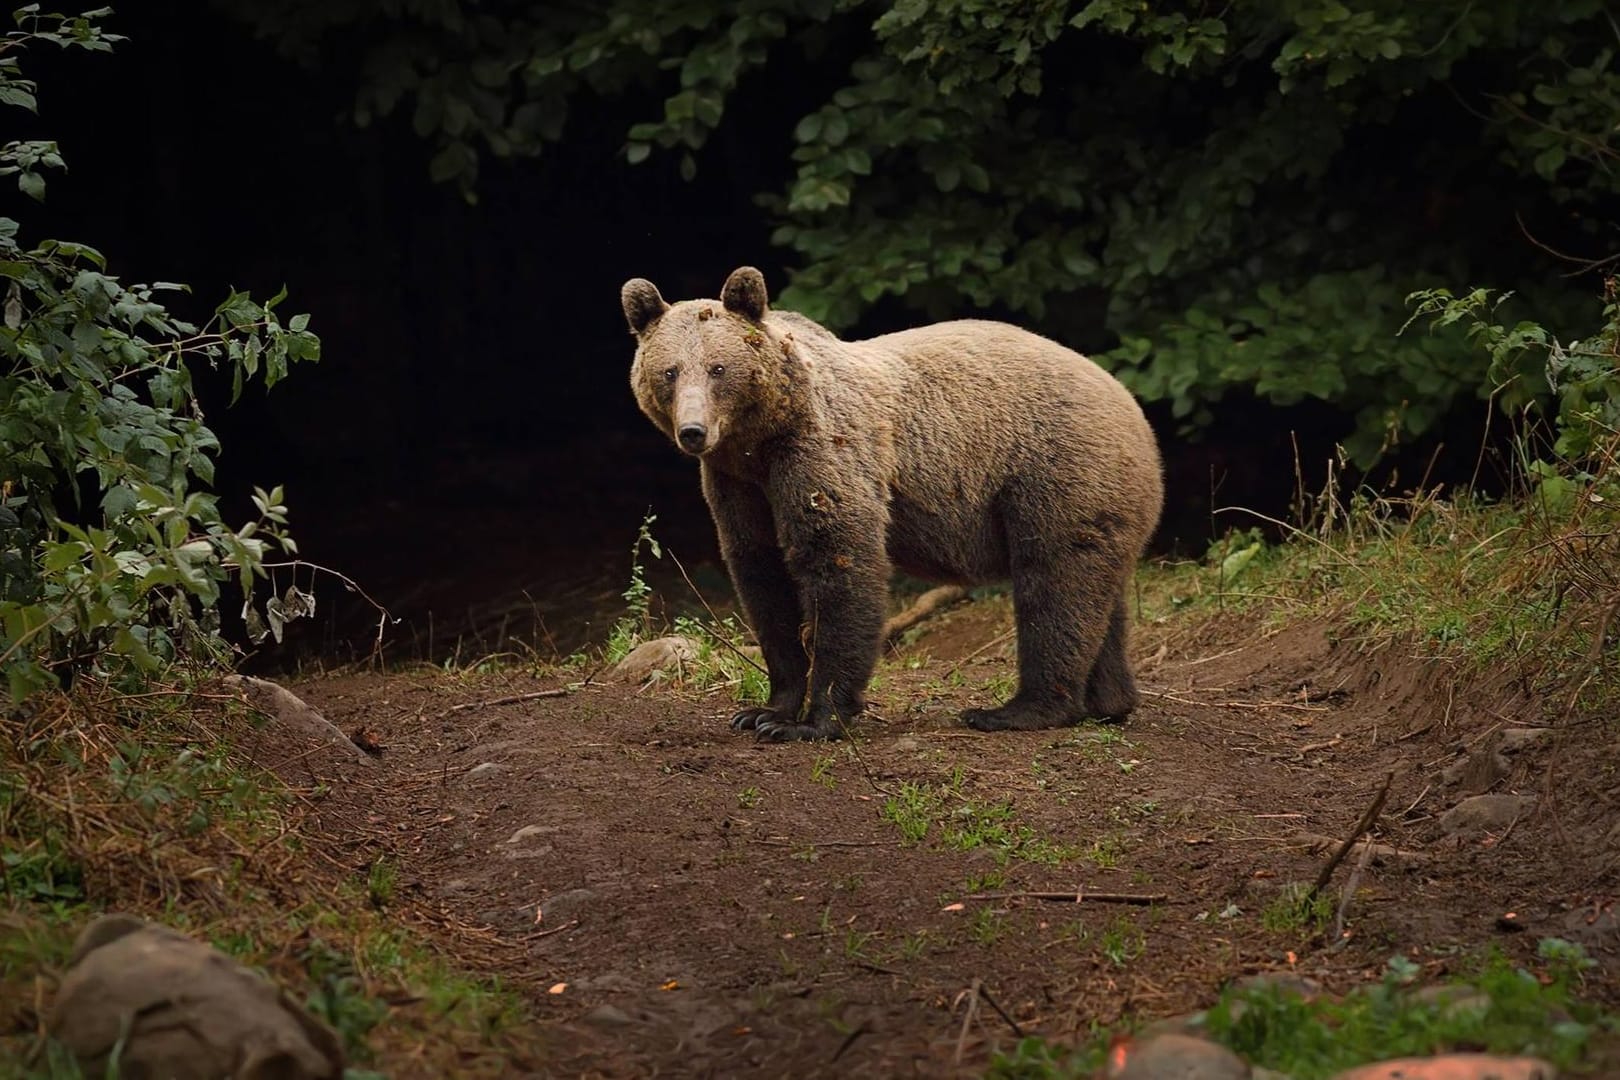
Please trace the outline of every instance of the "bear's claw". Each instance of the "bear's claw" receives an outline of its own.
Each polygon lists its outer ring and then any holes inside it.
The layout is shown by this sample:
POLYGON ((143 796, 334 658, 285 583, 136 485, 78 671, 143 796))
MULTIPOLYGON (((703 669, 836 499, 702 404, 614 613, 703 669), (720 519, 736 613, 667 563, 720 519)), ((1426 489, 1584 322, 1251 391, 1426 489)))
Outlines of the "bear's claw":
POLYGON ((756 730, 761 722, 770 720, 776 714, 776 710, 763 707, 749 707, 738 711, 730 718, 729 725, 732 730, 740 732, 756 730))
POLYGON ((772 718, 759 719, 755 729, 758 741, 781 742, 827 740, 836 740, 842 737, 841 726, 833 719, 818 723, 772 718))

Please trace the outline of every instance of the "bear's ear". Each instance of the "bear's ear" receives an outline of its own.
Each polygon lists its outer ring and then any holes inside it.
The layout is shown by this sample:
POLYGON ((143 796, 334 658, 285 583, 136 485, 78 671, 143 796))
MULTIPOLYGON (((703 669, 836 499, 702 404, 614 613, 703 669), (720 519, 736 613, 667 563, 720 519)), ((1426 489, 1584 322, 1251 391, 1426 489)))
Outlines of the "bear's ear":
POLYGON ((637 278, 626 282, 621 289, 621 301, 624 313, 632 333, 641 336, 653 322, 669 309, 669 305, 664 301, 655 285, 646 279, 637 278))
POLYGON ((762 319, 767 309, 767 289, 762 273, 754 267, 747 266, 736 269, 729 275, 722 289, 721 296, 724 307, 729 311, 756 323, 762 319))

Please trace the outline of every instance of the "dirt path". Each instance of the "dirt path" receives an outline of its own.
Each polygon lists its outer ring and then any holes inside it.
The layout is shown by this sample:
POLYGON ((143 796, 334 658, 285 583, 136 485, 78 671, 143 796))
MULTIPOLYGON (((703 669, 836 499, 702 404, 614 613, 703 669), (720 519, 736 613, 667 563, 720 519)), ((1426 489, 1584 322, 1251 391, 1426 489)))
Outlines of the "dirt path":
MULTIPOLYGON (((1600 906, 1620 894, 1610 808, 1618 751, 1522 731, 1543 723, 1538 706, 1488 687, 1453 687, 1442 670, 1396 654, 1360 659, 1310 626, 1266 638, 1236 620, 1179 640, 1152 626, 1137 632, 1148 702, 1125 726, 980 736, 951 719, 1011 675, 1010 643, 985 648, 1005 631, 1005 608, 989 601, 947 614, 882 670, 858 745, 760 746, 725 729, 728 697, 594 684, 563 696, 449 711, 452 706, 562 685, 518 676, 364 675, 308 681, 294 688, 346 731, 363 724, 386 746, 376 787, 333 791, 322 811, 355 833, 357 874, 382 849, 395 853, 410 899, 481 930, 505 976, 530 989, 542 1017, 555 1022, 552 1055, 540 1071, 561 1076, 932 1076, 975 1073, 1020 1033, 1084 1037, 1092 1025, 1196 1009, 1236 975, 1295 969, 1340 990, 1377 975, 1398 950, 1437 975, 1488 944, 1527 955, 1543 935, 1580 939, 1602 964, 1590 987, 1597 997, 1620 1002, 1620 930, 1600 906), (1347 910, 1348 941, 1330 951, 1327 935, 1280 918, 1286 884, 1313 881, 1325 857, 1317 837, 1348 833, 1390 770, 1396 770, 1377 839, 1412 856, 1366 865, 1347 910), (1437 817, 1472 791, 1527 795, 1510 817, 1465 837, 1437 817), (1151 906, 971 896, 1080 889, 1165 897, 1151 906), (967 1016, 976 979, 1006 1016, 983 1002, 967 1016), (1508 910, 1529 933, 1498 929, 1508 910), (920 843, 903 840, 904 826, 928 830, 920 843)), ((1357 860, 1349 859, 1332 881, 1330 918, 1357 860)))

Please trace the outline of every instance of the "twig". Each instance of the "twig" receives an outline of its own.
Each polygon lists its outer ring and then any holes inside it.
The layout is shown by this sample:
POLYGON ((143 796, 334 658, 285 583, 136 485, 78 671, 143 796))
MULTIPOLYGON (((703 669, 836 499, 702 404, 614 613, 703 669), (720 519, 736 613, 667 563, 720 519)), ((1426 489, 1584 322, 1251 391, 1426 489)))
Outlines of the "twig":
POLYGON ((975 978, 971 988, 968 992, 970 995, 968 1007, 965 1013, 956 1046, 954 1064, 960 1066, 969 1028, 976 1015, 980 995, 979 992, 981 983, 979 979, 975 978))
POLYGON ((1357 840, 1373 826, 1387 799, 1395 770, 1390 770, 1372 803, 1325 865, 1310 889, 1302 900, 1302 906, 1308 906, 1327 884, 1333 873, 1357 840))
POLYGON ((1043 891, 1025 891, 970 894, 964 899, 974 901, 987 901, 1013 899, 1033 899, 1045 901, 1072 903, 1090 902, 1127 904, 1144 906, 1168 901, 1168 894, 1133 894, 1090 891, 1080 889, 1067 892, 1043 891))
POLYGON ((987 642, 958 661, 943 677, 947 680, 970 662, 988 650, 1006 641, 1014 636, 1016 629, 1011 629, 987 642))
POLYGON ((883 641, 891 643, 903 633, 965 597, 968 592, 960 586, 944 585, 925 591, 908 608, 885 621, 882 633, 883 641))
POLYGON ((336 578, 350 591, 357 593, 379 613, 376 641, 374 648, 380 648, 385 628, 390 622, 397 624, 400 620, 374 599, 356 582, 346 575, 321 565, 301 559, 296 559, 288 561, 260 564, 263 570, 292 569, 295 575, 299 567, 308 567, 313 570, 323 572, 336 578))
POLYGON ((482 701, 461 703, 450 707, 438 715, 437 719, 445 717, 461 711, 519 703, 532 700, 563 697, 575 692, 573 687, 563 687, 531 692, 482 701))
MULTIPOLYGON (((697 588, 673 550, 666 547, 665 550, 689 587, 705 609, 714 625, 718 625, 721 621, 706 599, 697 588)), ((713 633, 709 635, 760 673, 768 676, 767 670, 752 658, 743 653, 723 635, 718 633, 713 633)))
POLYGON ((863 1022, 849 1033, 844 1039, 830 1060, 835 1063, 859 1037, 869 1032, 870 1028, 867 1023, 863 1022))
POLYGON ((518 939, 519 942, 527 942, 543 938, 569 930, 580 925, 577 918, 561 926, 528 934, 518 939))
POLYGON ((978 996, 982 997, 992 1008, 1009 1026, 1016 1038, 1023 1038, 1024 1033, 1020 1026, 994 999, 983 985, 982 981, 976 980, 978 996))
POLYGON ((1335 947, 1345 941, 1345 923, 1347 912, 1361 877, 1372 856, 1374 845, 1366 842, 1362 847, 1362 852, 1344 887, 1339 904, 1336 911, 1333 929, 1333 943, 1335 947))
POLYGON ((751 842, 767 846, 800 848, 877 847, 895 846, 896 841, 845 841, 841 840, 796 842, 791 840, 772 838, 750 838, 751 842))
POLYGON ((1314 713, 1332 711, 1327 706, 1307 705, 1279 701, 1257 702, 1219 701, 1208 702, 1183 697, 1173 693, 1142 689, 1140 693, 1180 704, 1201 707, 1210 707, 1256 711, 1264 711, 1274 709, 1281 709, 1314 713))
POLYGON ((1366 570, 1324 541, 1284 521, 1241 506, 1216 507, 1214 513, 1232 512, 1243 513, 1267 522, 1314 543, 1334 557, 1341 565, 1355 570, 1366 576, 1366 570))

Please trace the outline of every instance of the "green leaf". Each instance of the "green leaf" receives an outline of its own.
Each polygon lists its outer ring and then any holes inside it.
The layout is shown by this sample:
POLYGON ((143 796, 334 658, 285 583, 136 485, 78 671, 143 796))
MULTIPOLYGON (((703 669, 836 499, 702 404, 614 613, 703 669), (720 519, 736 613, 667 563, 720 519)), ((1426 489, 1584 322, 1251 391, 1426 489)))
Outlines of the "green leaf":
POLYGON ((822 130, 823 118, 820 113, 811 113, 802 118, 794 129, 794 139, 800 143, 808 143, 816 141, 822 130))
POLYGON ((43 176, 35 172, 26 170, 18 173, 18 184, 21 191, 25 194, 38 201, 44 201, 46 184, 43 176))

